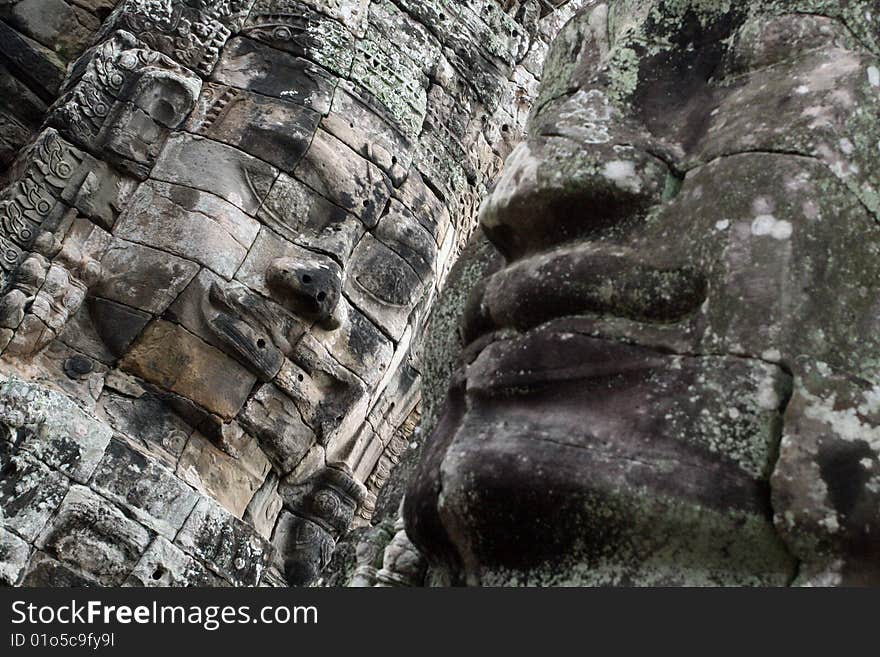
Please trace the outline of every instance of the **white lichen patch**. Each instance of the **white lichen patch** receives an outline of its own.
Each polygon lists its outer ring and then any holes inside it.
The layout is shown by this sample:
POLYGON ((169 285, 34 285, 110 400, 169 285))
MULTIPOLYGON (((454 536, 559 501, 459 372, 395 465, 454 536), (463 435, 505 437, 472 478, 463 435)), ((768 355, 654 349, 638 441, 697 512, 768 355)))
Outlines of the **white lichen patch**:
POLYGON ((773 215, 765 214, 755 218, 751 226, 751 231, 754 236, 769 236, 778 240, 787 240, 793 235, 793 226, 790 221, 776 219, 773 215))
POLYGON ((642 182, 636 171, 635 163, 631 161, 619 160, 614 160, 606 163, 602 170, 602 175, 607 179, 614 183, 617 187, 636 193, 640 192, 642 187, 642 182))
POLYGON ((774 349, 769 349, 763 352, 762 359, 770 362, 779 363, 782 359, 782 354, 779 349, 773 348, 774 349))
POLYGON ((773 213, 775 209, 775 205, 772 199, 764 196, 759 196, 753 200, 752 208, 755 215, 769 215, 773 213))
POLYGON ((802 211, 804 215, 808 220, 815 221, 821 219, 821 214, 818 205, 814 200, 811 199, 806 201, 802 205, 802 211))
POLYGON ((858 410, 864 415, 870 415, 880 412, 880 386, 875 385, 874 387, 868 390, 863 393, 863 403, 859 405, 858 410))
POLYGON ((611 140, 609 129, 609 124, 612 118, 612 108, 606 96, 600 90, 580 90, 565 102, 560 109, 557 122, 553 130, 560 131, 585 144, 604 144, 611 140))
POLYGON ((826 398, 818 397, 802 389, 801 393, 809 403, 803 412, 806 417, 825 424, 832 429, 839 439, 850 442, 861 441, 867 443, 874 452, 880 453, 880 427, 865 421, 858 409, 853 407, 837 408, 837 397, 833 394, 826 398))
POLYGON ((760 382, 756 397, 756 401, 759 408, 769 411, 778 409, 782 402, 774 380, 769 377, 764 377, 760 382))
POLYGON ((836 514, 830 513, 818 522, 827 529, 831 534, 838 532, 840 528, 838 520, 836 514))
MULTIPOLYGON (((794 194, 799 194, 810 187, 812 181, 809 172, 805 171, 801 171, 793 176, 786 176, 784 186, 787 192, 794 194)), ((754 214, 765 214, 762 212, 757 212, 754 214)), ((772 214, 772 211, 768 212, 772 214)))

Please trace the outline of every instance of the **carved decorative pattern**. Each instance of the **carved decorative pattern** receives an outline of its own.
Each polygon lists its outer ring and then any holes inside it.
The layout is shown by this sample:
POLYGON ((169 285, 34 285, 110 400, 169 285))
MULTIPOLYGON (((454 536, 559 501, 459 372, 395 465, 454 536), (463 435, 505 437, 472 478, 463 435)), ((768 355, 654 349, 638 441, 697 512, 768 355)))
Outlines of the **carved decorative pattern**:
POLYGON ((118 8, 108 25, 110 29, 121 29, 133 33, 145 44, 156 51, 165 54, 186 67, 208 76, 219 58, 220 50, 231 34, 230 30, 219 21, 182 3, 159 0, 129 0, 118 8))
POLYGON ((240 92, 236 89, 231 87, 220 87, 212 85, 205 85, 198 102, 200 106, 191 121, 190 129, 194 131, 208 131, 215 122, 221 117, 228 106, 238 97, 240 92))
MULTIPOLYGON (((79 164, 71 148, 65 144, 54 130, 49 130, 20 158, 25 164, 21 168, 21 173, 14 182, 5 189, 0 200, 0 265, 8 274, 14 272, 21 260, 23 253, 29 250, 38 234, 56 207, 61 192, 69 182, 75 169, 79 164)), ((49 230, 53 226, 44 226, 49 230)))
POLYGON ((358 518, 368 522, 372 519, 378 495, 387 482, 394 468, 398 465, 410 442, 421 416, 421 409, 417 406, 393 435, 366 482, 367 490, 367 495, 357 511, 358 518))

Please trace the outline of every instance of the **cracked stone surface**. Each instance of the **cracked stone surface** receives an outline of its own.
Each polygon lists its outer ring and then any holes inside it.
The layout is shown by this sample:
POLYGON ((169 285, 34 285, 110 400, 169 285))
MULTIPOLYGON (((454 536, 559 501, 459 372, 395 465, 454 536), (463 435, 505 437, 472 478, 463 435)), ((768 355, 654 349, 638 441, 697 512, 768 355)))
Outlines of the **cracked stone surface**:
MULTIPOLYGON (((419 358, 425 321, 455 261, 477 224, 478 205, 496 183, 503 161, 522 137, 550 41, 582 2, 410 0, 10 0, 0 7, 0 583, 45 586, 207 586, 306 585, 319 579, 338 542, 353 528, 370 526, 381 490, 407 451, 418 420, 422 379, 419 358)), ((386 582, 414 582, 391 572, 419 561, 401 537, 380 577, 386 582)))
MULTIPOLYGON (((758 0, 747 2, 636 0, 627 3, 593 2, 563 28, 548 56, 526 138, 507 159, 501 178, 483 204, 472 270, 449 287, 423 357, 425 398, 432 401, 423 430, 433 429, 410 480, 404 509, 406 535, 424 556, 427 583, 486 585, 878 585, 880 548, 878 276, 877 116, 880 99, 880 53, 874 3, 758 0), (462 352, 456 372, 444 365, 455 350, 462 352)), ((364 542, 357 584, 381 567, 382 555, 364 542)), ((392 543, 383 556, 390 565, 403 550, 392 543)))

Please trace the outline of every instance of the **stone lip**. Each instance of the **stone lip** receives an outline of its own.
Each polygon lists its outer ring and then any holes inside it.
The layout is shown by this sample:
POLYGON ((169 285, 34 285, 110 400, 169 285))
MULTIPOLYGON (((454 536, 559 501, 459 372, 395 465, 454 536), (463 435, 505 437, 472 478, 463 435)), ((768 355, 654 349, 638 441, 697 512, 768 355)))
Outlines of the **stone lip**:
POLYGON ((694 266, 670 262, 650 262, 641 254, 627 248, 593 243, 585 243, 532 256, 515 262, 492 276, 475 289, 464 317, 462 331, 469 343, 492 330, 512 329, 525 330, 556 320, 592 314, 602 314, 637 322, 677 324, 698 313, 707 295, 707 279, 694 266))
POLYGON ((448 569, 473 585, 504 581, 501 572, 536 575, 549 564, 595 569, 582 583, 644 583, 665 572, 655 583, 671 584, 740 582, 783 585, 791 579, 794 565, 773 528, 768 478, 774 461, 781 427, 779 408, 790 380, 780 368, 757 361, 718 357, 684 357, 543 326, 521 337, 491 341, 469 358, 461 388, 454 389, 419 471, 413 477, 406 499, 407 533, 434 564, 454 564, 448 569), (734 429, 745 453, 739 459, 718 450, 727 440, 714 420, 730 412, 741 419, 734 429), (763 404, 762 391, 768 387, 781 391, 775 405, 763 404), (638 565, 654 561, 653 572, 638 565), (622 579, 613 580, 614 563, 622 579))
POLYGON ((212 334, 226 347, 231 349, 244 360, 248 367, 258 373, 264 381, 270 381, 280 370, 284 357, 290 355, 282 349, 289 346, 292 341, 285 341, 286 344, 280 345, 262 329, 257 319, 247 306, 235 303, 231 294, 215 281, 200 305, 202 317, 212 334))

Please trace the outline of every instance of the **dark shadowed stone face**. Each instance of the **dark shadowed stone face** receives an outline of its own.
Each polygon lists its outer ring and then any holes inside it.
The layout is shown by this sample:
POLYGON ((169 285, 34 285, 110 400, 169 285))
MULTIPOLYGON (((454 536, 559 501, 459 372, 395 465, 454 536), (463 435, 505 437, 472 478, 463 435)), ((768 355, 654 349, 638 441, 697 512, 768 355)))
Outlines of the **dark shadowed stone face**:
POLYGON ((464 323, 466 358, 407 497, 407 533, 429 557, 437 579, 472 584, 877 584, 880 547, 880 333, 880 241, 876 118, 880 109, 880 62, 873 3, 636 1, 593 5, 565 27, 549 57, 528 140, 515 150, 481 215, 486 235, 507 258, 507 266, 476 286, 464 323))

